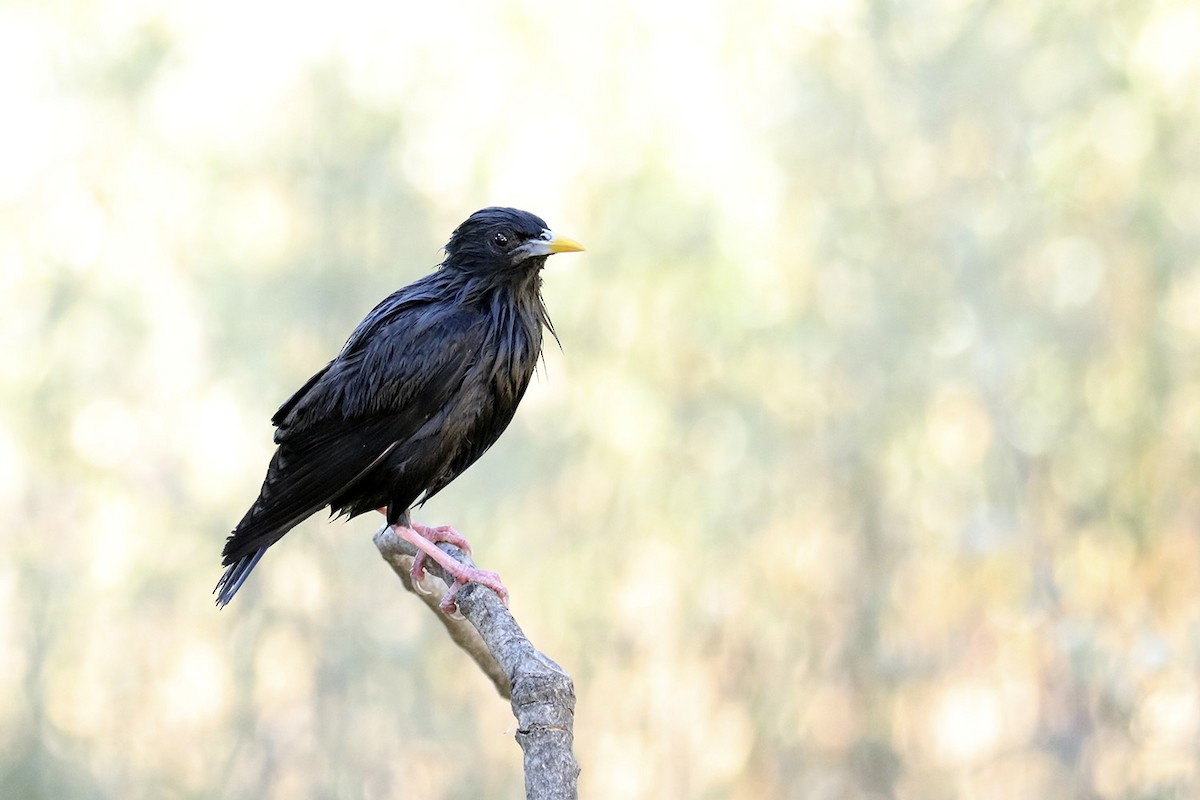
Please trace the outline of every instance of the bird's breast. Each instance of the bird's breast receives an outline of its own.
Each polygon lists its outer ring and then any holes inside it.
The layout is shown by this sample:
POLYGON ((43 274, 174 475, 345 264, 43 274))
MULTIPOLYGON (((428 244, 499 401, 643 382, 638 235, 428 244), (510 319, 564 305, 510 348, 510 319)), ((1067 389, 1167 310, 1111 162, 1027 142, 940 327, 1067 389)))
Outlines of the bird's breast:
POLYGON ((541 347, 541 335, 540 326, 531 329, 517 328, 506 338, 505 345, 498 350, 494 371, 494 380, 497 391, 511 395, 515 400, 519 400, 529 383, 535 370, 541 347))

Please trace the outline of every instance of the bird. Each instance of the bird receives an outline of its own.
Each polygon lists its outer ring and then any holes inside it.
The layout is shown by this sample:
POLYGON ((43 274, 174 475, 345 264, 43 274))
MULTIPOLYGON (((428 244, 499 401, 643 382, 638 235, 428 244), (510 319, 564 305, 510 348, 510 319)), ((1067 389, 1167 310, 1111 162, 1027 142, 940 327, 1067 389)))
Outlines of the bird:
POLYGON ((457 590, 470 581, 489 586, 508 604, 508 593, 496 573, 463 565, 435 546, 444 540, 471 552, 466 539, 450 526, 429 527, 412 521, 411 509, 437 494, 485 453, 511 422, 539 361, 545 329, 558 341, 541 294, 543 268, 550 255, 585 250, 577 241, 554 233, 539 216, 515 208, 488 207, 471 214, 450 236, 442 263, 432 272, 387 296, 358 324, 338 354, 285 401, 272 418, 276 448, 258 496, 226 540, 222 554, 223 574, 214 590, 218 607, 226 607, 270 547, 297 525, 322 509, 351 518, 374 510, 383 513, 394 532, 419 550, 411 574, 419 582, 428 556, 439 563, 453 582, 439 606, 448 613, 455 611, 457 590))

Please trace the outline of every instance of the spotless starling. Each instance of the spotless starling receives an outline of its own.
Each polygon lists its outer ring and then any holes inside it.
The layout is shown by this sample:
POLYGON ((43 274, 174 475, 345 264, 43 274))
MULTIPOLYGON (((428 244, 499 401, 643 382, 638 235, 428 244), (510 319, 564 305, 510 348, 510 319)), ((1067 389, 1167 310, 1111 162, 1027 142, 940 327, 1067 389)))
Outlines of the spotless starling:
POLYGON ((489 207, 474 213, 452 233, 439 269, 385 298, 358 325, 336 358, 309 379, 273 416, 275 450, 259 495, 226 542, 223 552, 224 573, 215 589, 218 606, 228 604, 267 550, 297 524, 324 508, 352 517, 378 509, 399 536, 419 548, 412 575, 420 580, 427 556, 436 560, 455 581, 440 606, 453 611, 457 591, 464 583, 477 582, 493 588, 507 603, 507 592, 496 573, 465 567, 435 545, 444 540, 470 551, 465 539, 448 526, 426 527, 410 518, 411 507, 435 495, 471 465, 498 439, 513 417, 539 360, 544 328, 554 332, 541 296, 541 271, 551 254, 584 250, 579 243, 553 233, 540 217, 514 208, 489 207))

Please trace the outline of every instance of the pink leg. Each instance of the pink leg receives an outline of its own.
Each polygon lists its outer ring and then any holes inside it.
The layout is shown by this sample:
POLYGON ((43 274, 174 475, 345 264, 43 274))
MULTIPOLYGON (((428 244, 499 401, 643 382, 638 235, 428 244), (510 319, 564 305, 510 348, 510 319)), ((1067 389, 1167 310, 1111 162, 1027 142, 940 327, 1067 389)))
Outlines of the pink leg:
MULTIPOLYGON (((467 539, 456 531, 453 527, 448 525, 438 526, 427 526, 415 522, 411 523, 411 529, 434 544, 444 542, 452 544, 468 555, 472 555, 472 549, 467 539)), ((418 553, 411 571, 413 578, 419 583, 423 578, 427 554, 423 551, 418 553)), ((386 516, 387 508, 379 508, 377 512, 386 516)))
POLYGON ((411 528, 396 524, 393 529, 399 537, 413 544, 419 552, 409 573, 417 583, 423 577, 425 558, 433 558, 453 580, 450 589, 438 606, 446 613, 453 613, 456 609, 455 598, 460 587, 469 582, 479 583, 493 589, 507 608, 509 600, 509 594, 497 573, 465 566, 440 549, 431 538, 452 543, 461 548, 459 541, 465 543, 465 539, 447 526, 438 529, 415 525, 411 528), (433 533, 435 537, 427 537, 426 531, 433 533))
MULTIPOLYGON (((410 528, 421 536, 434 544, 446 542, 456 546, 466 554, 470 556, 472 552, 469 542, 451 526, 441 526, 435 527, 425 526, 414 522, 410 528)), ((419 581, 423 577, 427 556, 423 551, 418 553, 412 569, 413 578, 419 581)))

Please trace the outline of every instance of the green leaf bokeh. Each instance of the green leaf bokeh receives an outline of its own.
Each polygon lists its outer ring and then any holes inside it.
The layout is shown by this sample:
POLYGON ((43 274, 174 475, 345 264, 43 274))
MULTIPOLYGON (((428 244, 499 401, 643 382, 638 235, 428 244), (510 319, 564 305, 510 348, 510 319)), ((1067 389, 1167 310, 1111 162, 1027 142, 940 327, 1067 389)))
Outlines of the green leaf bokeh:
POLYGON ((1186 798, 1200 793, 1200 312, 1200 12, 1189 2, 742 2, 562 4, 522 0, 410 7, 397 3, 15 2, 0 5, 0 332, 7 343, 0 394, 0 796, 28 798, 515 797, 523 784, 509 711, 376 555, 372 520, 304 523, 275 548, 225 612, 211 606, 223 538, 253 498, 271 450, 269 416, 287 394, 327 360, 374 301, 433 267, 450 229, 489 203, 527 207, 590 250, 550 261, 544 290, 560 337, 508 434, 477 466, 422 510, 425 522, 454 523, 513 591, 513 609, 533 640, 573 674, 579 697, 576 730, 584 796, 610 798, 1186 798))

